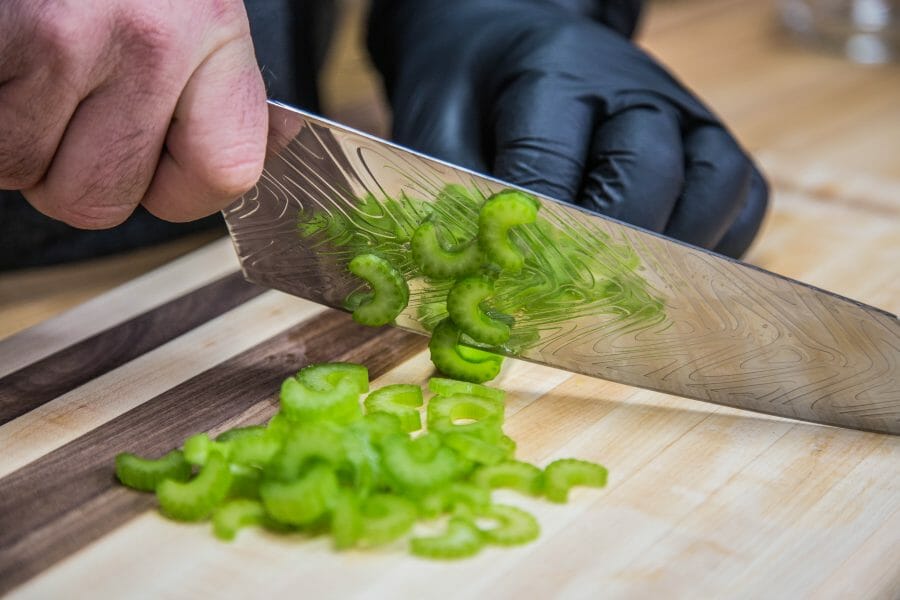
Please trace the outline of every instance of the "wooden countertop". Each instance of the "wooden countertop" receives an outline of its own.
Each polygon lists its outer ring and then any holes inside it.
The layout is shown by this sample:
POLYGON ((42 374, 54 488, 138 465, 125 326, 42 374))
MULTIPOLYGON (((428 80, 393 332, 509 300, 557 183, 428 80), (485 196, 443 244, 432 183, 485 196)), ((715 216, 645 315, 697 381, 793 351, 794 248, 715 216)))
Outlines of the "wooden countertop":
MULTIPOLYGON (((267 594, 369 597, 601 597, 890 598, 900 594, 900 438, 810 425, 723 408, 511 360, 497 384, 509 391, 507 432, 519 441, 518 457, 541 464, 562 456, 578 456, 608 465, 611 484, 603 491, 579 491, 565 508, 509 498, 535 511, 544 529, 540 541, 520 549, 488 551, 475 559, 452 565, 411 560, 396 546, 379 552, 334 554, 325 540, 300 541, 247 530, 231 546, 214 540, 207 527, 174 525, 148 510, 153 501, 118 488, 110 476, 111 457, 120 450, 161 453, 195 431, 215 431, 268 418, 279 380, 304 361, 339 360, 365 361, 379 384, 424 380, 430 373, 422 339, 393 329, 374 331, 354 326, 346 317, 307 302, 250 286, 242 281, 226 239, 172 260, 210 240, 194 239, 124 257, 0 277, 0 337, 39 321, 39 325, 0 342, 0 590, 16 587, 12 597, 244 597, 267 594)), ((654 4, 641 41, 705 96, 760 159, 774 183, 774 206, 762 236, 747 258, 764 267, 896 312, 900 309, 900 80, 899 67, 859 67, 794 46, 777 32, 771 4, 733 0, 671 1, 654 4)), ((355 126, 377 131, 384 127, 384 108, 372 110, 374 88, 354 45, 357 7, 347 14, 328 82, 332 112, 355 126), (357 95, 346 94, 333 78, 337 68, 357 95)))

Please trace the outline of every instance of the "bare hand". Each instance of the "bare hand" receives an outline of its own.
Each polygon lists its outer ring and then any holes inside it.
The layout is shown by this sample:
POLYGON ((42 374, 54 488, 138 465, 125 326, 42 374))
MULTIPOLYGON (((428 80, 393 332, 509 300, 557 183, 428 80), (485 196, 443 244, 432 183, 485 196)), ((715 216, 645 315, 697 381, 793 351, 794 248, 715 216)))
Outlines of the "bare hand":
POLYGON ((21 189, 31 204, 45 214, 77 227, 95 229, 112 227, 125 220, 139 203, 164 220, 185 221, 211 214, 251 187, 260 176, 265 152, 267 121, 264 86, 255 60, 246 14, 241 0, 1 0, 0 5, 0 189, 21 189))

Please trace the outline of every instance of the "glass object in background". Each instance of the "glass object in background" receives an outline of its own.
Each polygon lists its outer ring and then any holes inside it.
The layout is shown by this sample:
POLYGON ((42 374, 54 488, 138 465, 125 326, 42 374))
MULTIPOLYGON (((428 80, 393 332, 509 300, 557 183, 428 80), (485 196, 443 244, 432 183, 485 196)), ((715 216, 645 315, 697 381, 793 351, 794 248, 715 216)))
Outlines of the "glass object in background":
POLYGON ((781 17, 788 29, 804 38, 841 53, 855 62, 866 64, 875 64, 900 61, 900 0, 780 0, 781 17))

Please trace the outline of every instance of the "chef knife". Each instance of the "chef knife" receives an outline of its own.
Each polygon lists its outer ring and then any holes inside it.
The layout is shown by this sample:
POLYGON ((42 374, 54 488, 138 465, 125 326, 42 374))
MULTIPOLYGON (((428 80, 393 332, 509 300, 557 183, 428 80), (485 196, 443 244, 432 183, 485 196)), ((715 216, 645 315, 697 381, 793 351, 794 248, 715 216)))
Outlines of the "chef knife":
MULTIPOLYGON (((535 295, 549 291, 556 303, 538 308, 525 300, 516 315, 511 342, 495 350, 514 357, 635 386, 772 415, 900 435, 900 323, 895 315, 782 276, 539 195, 541 226, 526 228, 520 239, 553 254, 552 266, 520 276, 536 280, 535 295)), ((270 102, 270 128, 265 171, 254 189, 223 211, 246 277, 254 282, 342 310, 361 282, 345 269, 359 243, 391 243, 404 254, 403 238, 385 241, 385 234, 416 225, 399 222, 440 208, 450 189, 477 200, 514 186, 434 159, 287 106, 270 102), (347 226, 355 227, 357 245, 348 247, 347 226)), ((396 320, 396 326, 426 334, 447 290, 420 278, 412 278, 410 304, 396 320)))

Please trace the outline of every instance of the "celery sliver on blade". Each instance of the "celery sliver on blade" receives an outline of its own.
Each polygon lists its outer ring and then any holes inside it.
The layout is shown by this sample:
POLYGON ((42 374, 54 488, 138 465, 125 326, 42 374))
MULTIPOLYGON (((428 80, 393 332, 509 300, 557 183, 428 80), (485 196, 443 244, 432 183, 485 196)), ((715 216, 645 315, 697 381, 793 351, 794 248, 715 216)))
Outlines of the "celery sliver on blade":
POLYGON ((408 286, 408 301, 399 313, 384 311, 384 322, 426 335, 448 317, 447 298, 456 281, 469 277, 492 282, 479 306, 463 307, 476 327, 469 332, 498 331, 493 346, 461 334, 458 350, 463 360, 480 361, 476 350, 485 350, 621 383, 753 411, 836 426, 900 434, 900 323, 895 315, 779 275, 581 209, 454 166, 292 108, 270 102, 270 128, 266 168, 256 187, 223 211, 246 277, 251 281, 350 312, 373 301, 373 289, 347 267, 356 256, 371 255, 386 261, 408 286), (522 199, 502 211, 481 210, 494 198, 522 199), (429 243, 412 246, 425 234, 429 243))

